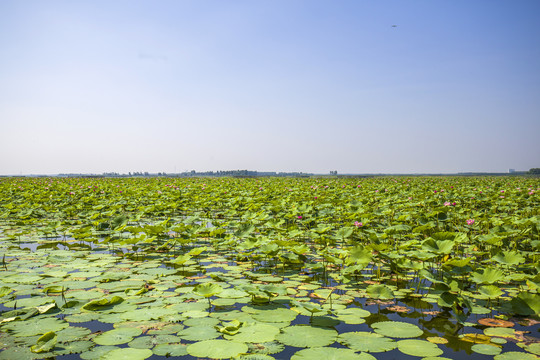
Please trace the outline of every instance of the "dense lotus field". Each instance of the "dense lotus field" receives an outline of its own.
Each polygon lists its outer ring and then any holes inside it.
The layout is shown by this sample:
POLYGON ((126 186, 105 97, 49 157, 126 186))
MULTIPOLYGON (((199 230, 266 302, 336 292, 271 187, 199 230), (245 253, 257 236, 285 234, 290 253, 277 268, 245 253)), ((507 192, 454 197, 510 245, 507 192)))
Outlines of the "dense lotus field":
POLYGON ((511 177, 382 178, 304 178, 300 179, 164 178, 0 178, 0 359, 207 359, 382 359, 539 359, 539 341, 540 179, 511 177))

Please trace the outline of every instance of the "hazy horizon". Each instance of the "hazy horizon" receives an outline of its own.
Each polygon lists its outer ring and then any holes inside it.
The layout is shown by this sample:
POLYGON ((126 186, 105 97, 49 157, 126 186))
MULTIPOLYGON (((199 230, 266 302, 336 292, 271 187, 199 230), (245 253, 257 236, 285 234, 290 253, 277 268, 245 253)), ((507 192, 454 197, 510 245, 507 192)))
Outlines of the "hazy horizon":
POLYGON ((253 2, 249 1, 24 1, 4 0, 0 5, 0 175, 77 173, 214 171, 241 169, 284 172, 329 173, 411 173, 503 172, 540 167, 540 42, 540 1, 465 1, 440 2, 294 1, 253 2))

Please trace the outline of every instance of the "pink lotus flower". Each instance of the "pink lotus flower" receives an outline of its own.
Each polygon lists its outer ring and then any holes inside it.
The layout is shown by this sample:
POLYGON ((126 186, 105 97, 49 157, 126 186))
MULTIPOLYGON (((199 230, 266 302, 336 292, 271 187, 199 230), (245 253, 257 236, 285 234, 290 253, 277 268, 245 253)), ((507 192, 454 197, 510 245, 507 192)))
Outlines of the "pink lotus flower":
POLYGON ((317 197, 314 197, 314 199, 317 199, 317 197))
POLYGON ((359 227, 363 226, 363 223, 357 221, 353 224, 357 227, 359 227))
POLYGON ((445 201, 444 206, 449 206, 452 204, 450 202, 446 202, 445 201))
POLYGON ((456 202, 454 202, 453 201, 452 206, 456 206, 456 202))
POLYGON ((300 219, 304 218, 301 216, 296 217, 299 219, 300 219))
POLYGON ((471 225, 475 223, 475 220, 473 219, 469 219, 465 222, 467 222, 467 225, 471 225))

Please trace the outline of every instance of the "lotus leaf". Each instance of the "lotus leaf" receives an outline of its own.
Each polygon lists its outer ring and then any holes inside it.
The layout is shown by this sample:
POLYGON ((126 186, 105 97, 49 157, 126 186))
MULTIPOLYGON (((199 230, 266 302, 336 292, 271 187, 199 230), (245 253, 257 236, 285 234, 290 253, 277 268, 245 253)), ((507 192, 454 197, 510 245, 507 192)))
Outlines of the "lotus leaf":
POLYGON ((48 332, 57 332, 69 326, 69 323, 56 318, 38 318, 29 320, 12 322, 4 325, 3 330, 8 330, 13 336, 20 337, 24 337, 31 336, 40 335, 44 334, 48 332))
POLYGON ((104 354, 100 359, 105 360, 143 360, 148 358, 153 355, 152 350, 148 349, 124 348, 119 348, 110 351, 104 354))
POLYGON ((471 350, 477 353, 485 355, 497 355, 501 353, 501 348, 497 346, 488 344, 476 344, 471 347, 471 350))
POLYGON ((36 344, 31 347, 31 351, 35 353, 41 353, 51 351, 55 346, 57 342, 57 334, 52 331, 50 331, 39 337, 36 344))
POLYGON ((182 339, 190 341, 198 341, 215 339, 221 335, 214 327, 210 326, 194 326, 192 327, 188 327, 184 329, 176 334, 182 339))
POLYGON ((393 321, 386 321, 382 322, 378 322, 371 325, 375 332, 384 336, 392 337, 397 338, 411 338, 420 336, 424 333, 419 327, 413 324, 401 322, 393 321))
POLYGON ((224 335, 224 338, 230 340, 247 343, 259 343, 272 342, 280 331, 277 327, 271 325, 259 323, 247 325, 240 327, 238 333, 231 335, 224 335))
POLYGON ((187 354, 198 357, 217 359, 225 359, 234 357, 247 352, 248 346, 245 344, 232 341, 222 340, 205 340, 187 346, 187 354))
POLYGON ((371 355, 364 353, 358 354, 351 350, 347 349, 327 347, 312 347, 314 348, 305 349, 295 352, 291 358, 291 360, 318 360, 322 359, 329 360, 376 360, 376 358, 371 355))
POLYGON ((275 341, 271 341, 273 342, 260 343, 256 344, 250 343, 248 343, 249 351, 254 353, 265 354, 275 354, 280 352, 284 350, 285 346, 275 341))
POLYGON ((388 286, 380 284, 373 284, 375 285, 370 285, 366 290, 366 292, 371 298, 376 299, 385 300, 389 300, 394 299, 394 294, 393 292, 388 286))
POLYGON ((522 352, 513 351, 509 351, 509 352, 502 353, 498 355, 495 355, 494 360, 513 360, 517 359, 522 360, 536 360, 540 359, 536 355, 522 352))
POLYGON ((335 342, 337 335, 337 331, 330 329, 320 328, 301 325, 295 325, 283 329, 283 332, 276 336, 276 340, 288 346, 304 347, 327 346, 335 342))
POLYGON ((133 340, 133 338, 142 334, 142 330, 138 328, 119 328, 107 331, 99 335, 92 340, 99 345, 117 345, 127 343, 133 340))
POLYGON ((363 351, 368 352, 384 352, 392 350, 397 347, 397 343, 393 340, 382 335, 374 333, 364 332, 349 332, 340 334, 337 341, 357 352, 363 351))
POLYGON ((424 340, 407 339, 409 340, 401 340, 397 342, 398 350, 407 355, 424 357, 429 356, 438 356, 444 353, 437 345, 424 340))
POLYGON ((261 310, 254 313, 252 317, 256 320, 264 322, 291 322, 297 317, 297 313, 289 309, 283 308, 276 308, 278 309, 266 310, 261 310))

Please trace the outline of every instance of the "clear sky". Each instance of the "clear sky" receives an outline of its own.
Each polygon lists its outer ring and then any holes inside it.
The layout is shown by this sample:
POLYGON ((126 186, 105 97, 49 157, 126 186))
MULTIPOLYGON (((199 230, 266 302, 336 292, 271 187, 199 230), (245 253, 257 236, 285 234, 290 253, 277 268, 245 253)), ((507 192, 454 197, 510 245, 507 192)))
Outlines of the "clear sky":
POLYGON ((527 170, 540 164, 540 1, 453 0, 385 1, 248 0, 101 1, 1 0, 0 5, 0 174, 32 174, 124 172, 135 171, 168 172, 245 169, 264 171, 286 171, 358 173, 402 173, 527 170))

